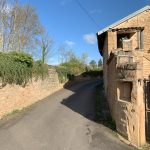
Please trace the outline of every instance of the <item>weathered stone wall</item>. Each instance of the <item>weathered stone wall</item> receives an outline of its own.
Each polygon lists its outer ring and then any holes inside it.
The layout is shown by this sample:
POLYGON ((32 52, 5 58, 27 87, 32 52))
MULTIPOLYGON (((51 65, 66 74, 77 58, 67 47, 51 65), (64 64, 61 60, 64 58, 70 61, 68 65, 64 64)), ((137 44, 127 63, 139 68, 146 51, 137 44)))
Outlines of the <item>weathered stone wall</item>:
POLYGON ((114 57, 110 63, 108 65, 108 76, 107 74, 108 84, 109 82, 108 86, 107 99, 109 103, 109 106, 113 119, 116 120, 116 101, 117 97, 116 99, 117 92, 116 87, 117 89, 116 84, 116 69, 113 68, 116 68, 116 58, 114 57))
POLYGON ((44 80, 42 80, 34 81, 34 80, 26 85, 25 87, 22 87, 18 85, 7 85, 4 87, 0 89, 0 118, 16 109, 19 110, 32 104, 44 98, 62 88, 63 88, 63 85, 59 83, 58 77, 56 72, 55 69, 50 69, 49 72, 49 77, 44 80))
POLYGON ((108 36, 107 36, 104 43, 104 52, 105 50, 103 57, 103 75, 104 73, 103 77, 104 83, 105 95, 107 95, 107 61, 109 57, 108 54, 108 36))
POLYGON ((115 58, 111 59, 110 58, 110 53, 112 52, 116 53, 117 49, 117 32, 111 29, 107 31, 105 42, 103 49, 103 55, 104 81, 105 91, 109 104, 112 115, 116 122, 118 132, 123 136, 129 140, 133 145, 139 146, 145 143, 145 105, 144 88, 144 84, 143 79, 150 79, 150 23, 150 10, 148 10, 114 27, 113 29, 121 28, 136 27, 144 27, 143 36, 144 37, 143 42, 144 46, 143 50, 138 49, 138 33, 136 33, 131 37, 132 41, 132 50, 131 54, 133 58, 133 63, 130 65, 137 64, 136 68, 132 70, 128 69, 121 69, 125 72, 125 77, 123 81, 118 81, 119 77, 117 66, 117 58, 115 61, 115 58), (119 98, 118 85, 119 82, 132 82, 131 100, 129 101, 122 100, 119 98))
POLYGON ((147 79, 150 72, 150 71, 148 65, 150 62, 144 61, 146 60, 143 61, 144 56, 144 52, 145 51, 137 53, 133 53, 134 64, 137 63, 137 67, 133 70, 123 69, 123 70, 126 74, 123 79, 119 74, 120 67, 118 70, 117 66, 121 67, 116 63, 118 63, 117 59, 118 55, 113 57, 108 65, 108 84, 109 82, 108 88, 107 97, 109 104, 110 109, 113 117, 115 119, 117 130, 121 135, 127 139, 134 145, 139 146, 145 143, 145 111, 144 90, 144 84, 143 79, 144 81, 144 75, 143 77, 144 72, 148 72, 147 75, 147 79), (132 83, 132 87, 131 96, 130 102, 123 99, 120 99, 119 94, 120 96, 119 89, 119 83, 121 86, 124 82, 128 82, 132 83), (146 68, 147 70, 143 69, 146 68))
POLYGON ((150 39, 150 33, 149 35, 150 31, 150 10, 146 10, 148 11, 145 11, 142 13, 138 15, 137 15, 134 17, 126 21, 115 27, 116 28, 120 28, 135 27, 144 27, 144 48, 145 50, 149 50, 150 48, 150 41, 149 43, 150 39))
MULTIPOLYGON (((146 51, 150 49, 150 33, 149 35, 150 31, 150 11, 146 11, 142 13, 122 23, 113 28, 114 29, 120 28, 137 27, 144 27, 144 33, 143 31, 144 41, 144 50, 146 50, 146 51)), ((117 36, 116 32, 114 32, 110 30, 108 32, 108 42, 109 54, 112 51, 117 49, 117 36)), ((137 33, 131 38, 133 42, 132 45, 133 43, 133 48, 136 48, 137 46, 137 33)), ((103 52, 105 52, 104 50, 103 52)))
POLYGON ((113 51, 117 49, 117 36, 116 32, 112 32, 111 30, 109 31, 108 32, 108 47, 109 53, 110 55, 111 51, 113 51))
POLYGON ((138 96, 139 92, 141 95, 140 98, 142 98, 141 96, 142 96, 143 86, 138 84, 137 82, 133 82, 132 81, 133 85, 131 96, 131 102, 130 102, 123 100, 119 99, 119 97, 117 98, 116 113, 117 115, 116 119, 116 123, 117 129, 120 134, 126 138, 133 144, 137 146, 140 146, 141 142, 140 139, 145 130, 146 129, 142 129, 142 133, 139 133, 141 124, 142 121, 142 123, 146 120, 143 118, 145 117, 141 118, 143 120, 139 120, 141 119, 139 118, 144 115, 142 114, 141 110, 143 110, 143 107, 138 100, 139 94, 138 96))
POLYGON ((143 78, 148 79, 150 79, 150 59, 148 57, 144 56, 143 59, 143 78))

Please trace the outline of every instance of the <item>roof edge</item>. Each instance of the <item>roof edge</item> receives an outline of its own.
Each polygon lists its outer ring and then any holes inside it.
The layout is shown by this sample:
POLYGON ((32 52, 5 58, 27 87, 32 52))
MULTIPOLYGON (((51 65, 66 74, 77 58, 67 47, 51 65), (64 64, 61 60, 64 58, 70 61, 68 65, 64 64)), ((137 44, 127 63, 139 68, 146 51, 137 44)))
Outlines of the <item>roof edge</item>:
POLYGON ((148 5, 146 6, 131 14, 118 21, 114 23, 109 26, 107 26, 107 27, 103 29, 98 32, 97 31, 97 35, 100 35, 105 32, 112 28, 113 28, 118 25, 124 22, 129 19, 130 19, 143 12, 147 10, 150 10, 150 5, 148 5))

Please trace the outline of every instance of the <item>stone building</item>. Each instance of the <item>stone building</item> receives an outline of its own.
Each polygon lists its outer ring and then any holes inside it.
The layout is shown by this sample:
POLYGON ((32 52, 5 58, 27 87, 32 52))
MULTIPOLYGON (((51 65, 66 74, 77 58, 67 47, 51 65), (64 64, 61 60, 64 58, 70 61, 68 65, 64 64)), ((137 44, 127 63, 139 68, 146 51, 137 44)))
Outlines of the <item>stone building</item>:
POLYGON ((105 92, 109 105, 112 116, 116 123, 116 127, 119 134, 121 135, 133 144, 133 145, 140 146, 144 144, 150 140, 150 6, 147 6, 113 24, 97 33, 98 45, 100 53, 103 57, 104 84, 105 92))

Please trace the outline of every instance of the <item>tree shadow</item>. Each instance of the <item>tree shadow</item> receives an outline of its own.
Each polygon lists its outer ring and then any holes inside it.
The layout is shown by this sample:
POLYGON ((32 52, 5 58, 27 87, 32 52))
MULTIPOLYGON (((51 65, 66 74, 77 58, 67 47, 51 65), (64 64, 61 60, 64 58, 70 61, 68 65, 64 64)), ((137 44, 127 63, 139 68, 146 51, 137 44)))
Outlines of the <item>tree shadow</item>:
POLYGON ((66 90, 67 89, 71 91, 75 93, 66 99, 63 99, 63 101, 61 103, 73 111, 79 114, 92 121, 95 121, 95 95, 94 90, 95 92, 95 88, 100 82, 100 80, 91 80, 87 81, 83 81, 79 83, 81 84, 75 83, 70 85, 67 83, 68 84, 64 86, 66 90))
POLYGON ((65 88, 74 92, 75 93, 66 99, 63 99, 63 101, 61 103, 73 111, 79 114, 88 119, 97 123, 102 124, 107 127, 113 130, 115 130, 115 124, 111 117, 107 101, 104 96, 103 93, 103 85, 102 80, 95 80, 97 79, 89 81, 84 81, 81 83, 80 84, 76 83, 70 86, 67 85, 65 88))

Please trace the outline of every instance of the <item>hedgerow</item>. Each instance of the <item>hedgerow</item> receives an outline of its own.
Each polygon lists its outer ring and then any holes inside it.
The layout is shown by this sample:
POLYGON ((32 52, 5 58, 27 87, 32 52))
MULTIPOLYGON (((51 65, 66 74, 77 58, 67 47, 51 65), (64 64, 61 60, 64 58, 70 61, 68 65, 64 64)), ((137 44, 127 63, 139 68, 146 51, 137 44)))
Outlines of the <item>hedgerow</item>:
POLYGON ((15 52, 4 53, 0 53, 0 82, 3 84, 1 85, 12 84, 26 85, 33 77, 38 77, 36 78, 42 77, 42 80, 48 72, 48 69, 46 65, 44 64, 39 65, 39 63, 34 61, 31 55, 28 54, 23 52, 17 52, 13 51, 15 52), (44 72, 40 72, 43 71, 44 69, 44 72))
POLYGON ((74 58, 72 59, 71 59, 67 62, 63 63, 56 67, 56 71, 57 71, 60 82, 63 83, 67 81, 68 80, 74 80, 74 77, 78 75, 79 75, 85 71, 85 65, 82 63, 81 62, 79 59, 75 58, 74 58))
POLYGON ((40 78, 43 79, 47 77, 48 75, 48 65, 44 64, 41 60, 39 60, 33 63, 33 72, 32 70, 33 76, 36 80, 40 78))

